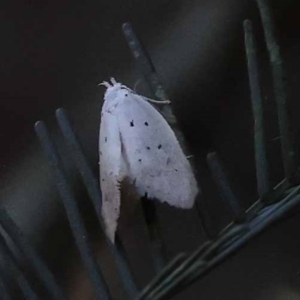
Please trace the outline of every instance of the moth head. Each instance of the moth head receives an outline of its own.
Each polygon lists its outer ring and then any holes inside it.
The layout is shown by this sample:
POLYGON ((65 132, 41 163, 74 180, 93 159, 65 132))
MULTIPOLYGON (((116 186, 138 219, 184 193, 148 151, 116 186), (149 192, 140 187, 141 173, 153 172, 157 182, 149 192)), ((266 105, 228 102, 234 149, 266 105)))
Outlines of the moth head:
POLYGON ((113 102, 116 101, 120 101, 121 99, 125 99, 128 95, 130 91, 130 89, 118 82, 113 78, 112 79, 111 77, 110 82, 105 81, 99 84, 104 86, 107 88, 104 97, 105 101, 113 102))

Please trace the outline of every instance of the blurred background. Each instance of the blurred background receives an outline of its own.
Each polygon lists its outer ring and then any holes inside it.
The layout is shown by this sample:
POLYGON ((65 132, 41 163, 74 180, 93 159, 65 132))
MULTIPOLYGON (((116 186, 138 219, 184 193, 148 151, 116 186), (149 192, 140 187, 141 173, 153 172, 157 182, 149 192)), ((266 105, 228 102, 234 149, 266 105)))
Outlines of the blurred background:
MULTIPOLYGON (((23 231, 28 236, 71 299, 94 299, 91 287, 75 246, 64 211, 45 157, 34 133, 33 126, 37 120, 45 120, 55 138, 65 161, 65 166, 72 181, 76 186, 79 204, 84 214, 99 262, 115 299, 124 299, 124 294, 112 260, 102 243, 103 237, 97 228, 95 215, 70 162, 55 122, 55 109, 62 106, 67 110, 94 171, 98 175, 98 133, 104 89, 96 85, 112 76, 131 88, 142 78, 136 67, 121 30, 122 23, 129 21, 143 42, 156 67, 187 141, 190 152, 194 156, 203 194, 217 231, 230 222, 230 215, 219 198, 204 159, 208 151, 217 149, 230 175, 230 179, 245 209, 257 199, 253 145, 253 120, 246 65, 242 21, 247 18, 252 19, 257 36, 267 119, 267 135, 271 166, 272 181, 274 185, 283 178, 276 110, 272 91, 270 70, 256 1, 221 0, 153 1, 142 0, 112 1, 99 1, 77 2, 72 1, 50 2, 7 2, 1 11, 2 43, 0 49, 1 56, 0 111, 0 200, 23 231)), ((203 279, 175 298, 180 299, 261 299, 288 300, 300 299, 300 241, 299 236, 300 214, 293 215, 269 229, 203 279)), ((298 122, 300 64, 299 5, 293 1, 269 1, 274 17, 288 81, 288 97, 296 140, 299 136, 300 122, 298 122)), ((158 202, 157 206, 168 260, 181 251, 191 252, 206 239, 196 210, 180 211, 158 202)), ((127 246, 138 285, 142 287, 153 277, 154 271, 146 241, 141 236, 137 219, 127 246)), ((139 94, 151 95, 146 83, 141 80, 136 89, 139 94)))

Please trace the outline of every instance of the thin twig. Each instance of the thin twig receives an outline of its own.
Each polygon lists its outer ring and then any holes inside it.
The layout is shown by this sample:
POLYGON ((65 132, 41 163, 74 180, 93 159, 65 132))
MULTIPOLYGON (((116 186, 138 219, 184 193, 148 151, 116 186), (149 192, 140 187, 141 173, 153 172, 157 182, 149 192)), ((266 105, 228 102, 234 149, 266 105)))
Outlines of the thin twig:
POLYGON ((83 221, 73 192, 67 179, 62 163, 55 146, 44 123, 39 120, 35 125, 35 130, 47 157, 54 174, 54 178, 62 199, 72 232, 84 264, 87 269, 88 274, 93 285, 95 293, 100 300, 110 300, 111 298, 108 288, 95 257, 92 252, 92 248, 88 239, 88 234, 83 221))
POLYGON ((255 155, 256 166, 257 186, 259 197, 263 198, 269 193, 271 189, 271 185, 269 175, 269 168, 268 159, 266 151, 266 147, 265 130, 264 124, 263 103, 260 85, 260 79, 258 67, 256 48, 254 35, 253 33, 252 24, 250 20, 244 20, 245 47, 247 56, 248 68, 248 72, 251 94, 252 106, 254 118, 254 133, 255 155))
MULTIPOLYGON (((101 209, 102 199, 99 187, 99 183, 94 175, 86 157, 83 152, 83 150, 70 122, 65 110, 61 108, 56 110, 56 116, 61 130, 68 144, 70 152, 83 180, 93 204, 94 208, 97 213, 98 219, 103 232, 105 227, 101 215, 101 209)), ((137 293, 137 288, 128 263, 125 257, 125 251, 121 242, 121 241, 117 235, 114 246, 105 234, 107 244, 113 257, 114 257, 122 282, 130 298, 134 298, 137 293)))
POLYGON ((292 129, 290 119, 286 91, 285 76, 283 68, 283 64, 278 43, 275 34, 275 27, 271 13, 266 0, 256 0, 259 8, 264 30, 265 38, 269 54, 269 57, 272 70, 274 90, 276 101, 279 126, 281 141, 281 145, 285 175, 287 179, 292 181, 298 167, 297 163, 296 154, 292 129))

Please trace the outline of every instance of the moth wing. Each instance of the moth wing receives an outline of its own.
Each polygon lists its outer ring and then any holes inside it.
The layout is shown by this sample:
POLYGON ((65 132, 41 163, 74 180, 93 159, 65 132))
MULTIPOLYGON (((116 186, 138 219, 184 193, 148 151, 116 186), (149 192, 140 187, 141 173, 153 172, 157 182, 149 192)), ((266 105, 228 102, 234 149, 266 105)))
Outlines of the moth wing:
POLYGON ((102 197, 102 208, 101 212, 105 226, 106 233, 112 242, 114 242, 115 233, 120 212, 120 200, 121 196, 120 191, 120 184, 124 176, 124 165, 122 155, 122 149, 118 122, 116 116, 103 110, 101 119, 99 143, 100 169, 100 182, 102 197))
POLYGON ((159 112, 150 104, 141 97, 130 92, 126 101, 119 105, 118 110, 119 112, 117 117, 119 122, 124 155, 128 168, 127 172, 137 188, 138 193, 142 196, 147 195, 148 198, 155 198, 161 201, 180 208, 191 208, 193 204, 198 191, 197 183, 190 164, 182 150, 174 133, 167 122, 159 112))

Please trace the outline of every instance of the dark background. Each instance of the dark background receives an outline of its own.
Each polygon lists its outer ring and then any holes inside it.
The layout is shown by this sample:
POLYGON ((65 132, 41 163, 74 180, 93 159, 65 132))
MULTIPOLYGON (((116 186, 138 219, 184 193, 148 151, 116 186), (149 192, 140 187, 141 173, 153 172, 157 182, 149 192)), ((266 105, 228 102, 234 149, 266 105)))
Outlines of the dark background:
MULTIPOLYGON (((248 87, 242 23, 245 18, 252 18, 259 42, 259 53, 264 87, 266 112, 268 120, 267 132, 273 183, 279 182, 283 176, 279 145, 276 121, 276 113, 261 25, 255 1, 222 0, 158 1, 105 1, 97 0, 79 4, 73 1, 47 2, 7 2, 0 13, 2 35, 1 52, 0 115, 0 201, 37 248, 72 299, 93 299, 91 288, 74 246, 65 216, 52 176, 34 133, 33 124, 40 119, 46 121, 66 160, 66 169, 77 187, 80 204, 93 239, 101 266, 116 299, 124 299, 124 294, 110 257, 103 247, 91 206, 87 201, 67 156, 55 123, 54 112, 59 107, 66 108, 79 135, 86 153, 96 172, 98 167, 98 142, 99 120, 104 89, 96 85, 112 76, 131 88, 141 78, 122 34, 121 27, 123 22, 130 21, 146 46, 172 102, 174 110, 195 159, 204 195, 217 228, 222 228, 230 219, 228 212, 218 197, 205 164, 205 154, 210 150, 218 150, 244 207, 248 207, 257 197, 255 179, 253 144, 253 120, 248 87)), ((300 242, 299 235, 300 215, 295 214, 285 221, 275 225, 208 276, 175 299, 233 299, 300 299, 300 242)), ((288 94, 296 140, 299 138, 299 81, 300 75, 299 10, 294 1, 270 1, 278 30, 278 35, 288 79, 288 94)), ((203 232, 195 210, 183 212, 158 203, 158 210, 169 259, 180 251, 191 251, 204 241, 203 232)), ((141 241, 130 245, 131 259, 139 285, 143 286, 153 275, 153 268, 145 245, 141 241)), ((150 95, 145 83, 141 82, 136 90, 141 94, 150 95)))

